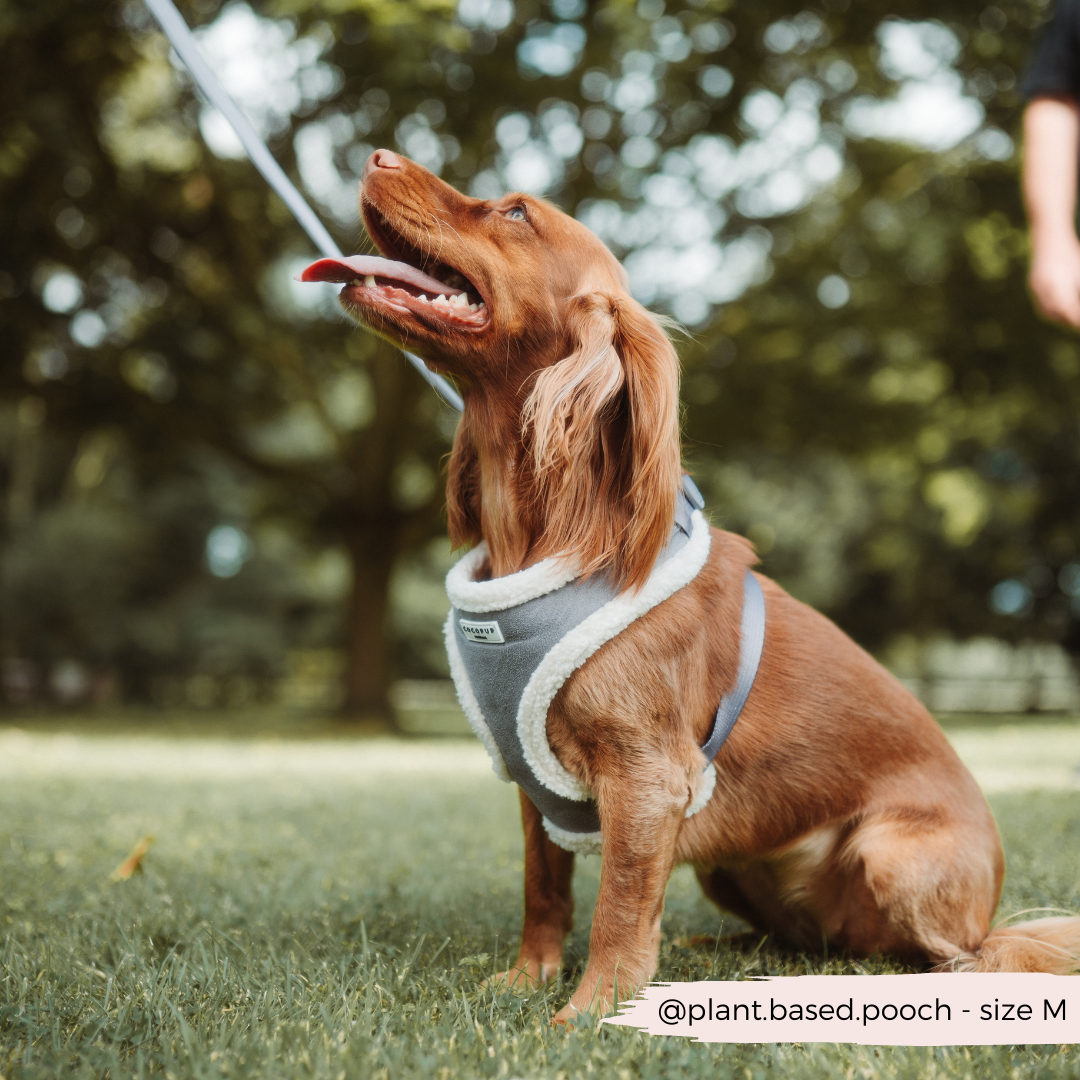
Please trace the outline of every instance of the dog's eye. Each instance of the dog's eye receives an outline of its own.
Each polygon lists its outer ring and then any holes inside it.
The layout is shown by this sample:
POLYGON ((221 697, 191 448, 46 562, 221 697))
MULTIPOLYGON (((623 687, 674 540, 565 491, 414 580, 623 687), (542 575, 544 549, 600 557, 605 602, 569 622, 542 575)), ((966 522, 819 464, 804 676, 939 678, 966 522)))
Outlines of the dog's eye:
POLYGON ((523 208, 519 207, 513 207, 506 212, 506 217, 511 220, 523 221, 526 220, 526 214, 523 208))

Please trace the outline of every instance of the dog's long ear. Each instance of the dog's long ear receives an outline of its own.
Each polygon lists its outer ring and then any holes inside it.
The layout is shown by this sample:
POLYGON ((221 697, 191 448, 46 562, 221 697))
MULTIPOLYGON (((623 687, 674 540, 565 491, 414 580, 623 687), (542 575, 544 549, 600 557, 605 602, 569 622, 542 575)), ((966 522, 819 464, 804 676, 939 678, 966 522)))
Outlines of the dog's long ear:
POLYGON ((535 515, 544 524, 537 555, 575 554, 586 574, 607 569, 620 586, 635 587, 644 583, 669 536, 681 472, 678 430, 678 360, 670 341, 654 318, 638 303, 625 295, 590 293, 573 298, 565 324, 571 352, 564 359, 540 372, 524 408, 524 436, 537 477, 535 515))

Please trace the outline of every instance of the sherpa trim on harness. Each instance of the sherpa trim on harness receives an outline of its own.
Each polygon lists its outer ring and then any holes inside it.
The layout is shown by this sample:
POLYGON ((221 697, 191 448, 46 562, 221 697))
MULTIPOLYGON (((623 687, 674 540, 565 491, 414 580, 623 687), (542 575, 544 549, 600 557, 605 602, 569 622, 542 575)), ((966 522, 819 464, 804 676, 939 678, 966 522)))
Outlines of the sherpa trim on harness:
MULTIPOLYGON (((453 606, 444 629, 450 668, 460 702, 473 729, 489 753, 495 773, 506 782, 516 781, 541 811, 548 836, 563 849, 594 854, 601 849, 600 821, 589 789, 561 765, 547 741, 546 724, 551 703, 566 679, 605 643, 695 578, 706 562, 710 547, 709 527, 701 513, 704 502, 690 478, 685 476, 671 537, 646 584, 636 592, 616 593, 603 577, 581 581, 574 563, 551 558, 518 573, 482 582, 474 579, 489 554, 483 542, 461 559, 449 572, 445 586, 453 606)), ((711 735, 702 748, 706 766, 686 816, 691 817, 707 804, 715 784, 714 760, 739 715, 752 686, 761 655, 765 625, 763 596, 756 578, 748 571, 745 578, 739 669, 734 689, 720 703, 711 735)))

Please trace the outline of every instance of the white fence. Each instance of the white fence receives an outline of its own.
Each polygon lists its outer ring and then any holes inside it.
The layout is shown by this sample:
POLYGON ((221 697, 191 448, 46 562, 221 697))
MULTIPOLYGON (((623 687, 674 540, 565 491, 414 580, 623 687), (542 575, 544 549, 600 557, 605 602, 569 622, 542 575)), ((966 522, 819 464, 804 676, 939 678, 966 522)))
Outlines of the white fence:
POLYGON ((936 638, 922 642, 911 639, 898 640, 882 657, 883 662, 934 712, 1080 712, 1080 684, 1076 669, 1065 652, 1056 645, 1030 642, 1014 645, 992 638, 979 638, 964 642, 936 638))

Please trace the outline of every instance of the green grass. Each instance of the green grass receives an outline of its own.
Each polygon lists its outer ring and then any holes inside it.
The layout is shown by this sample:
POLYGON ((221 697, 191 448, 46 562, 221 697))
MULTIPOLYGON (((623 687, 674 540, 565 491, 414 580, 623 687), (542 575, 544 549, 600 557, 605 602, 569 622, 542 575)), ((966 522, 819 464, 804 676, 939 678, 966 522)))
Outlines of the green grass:
MULTIPOLYGON (((905 1049, 827 1045, 707 1046, 617 1029, 551 1030, 547 1019, 564 1003, 587 955, 589 923, 598 883, 599 859, 580 860, 576 880, 579 922, 568 943, 569 980, 524 997, 480 987, 483 977, 504 966, 517 943, 521 888, 521 840, 514 792, 494 779, 475 745, 445 741, 232 741, 0 732, 0 1072, 8 1080, 75 1076, 448 1078, 710 1077, 1042 1077, 1080 1074, 1080 1052, 1070 1047, 905 1049), (149 832, 156 835, 141 875, 113 884, 109 876, 137 839, 149 832)), ((1053 791, 993 795, 1010 865, 1002 912, 1043 905, 1080 907, 1080 793, 1053 791)), ((903 970, 886 962, 855 963, 791 955, 765 942, 691 953, 670 944, 679 935, 738 931, 703 899, 686 867, 669 885, 659 979, 741 978, 746 975, 903 970)))

